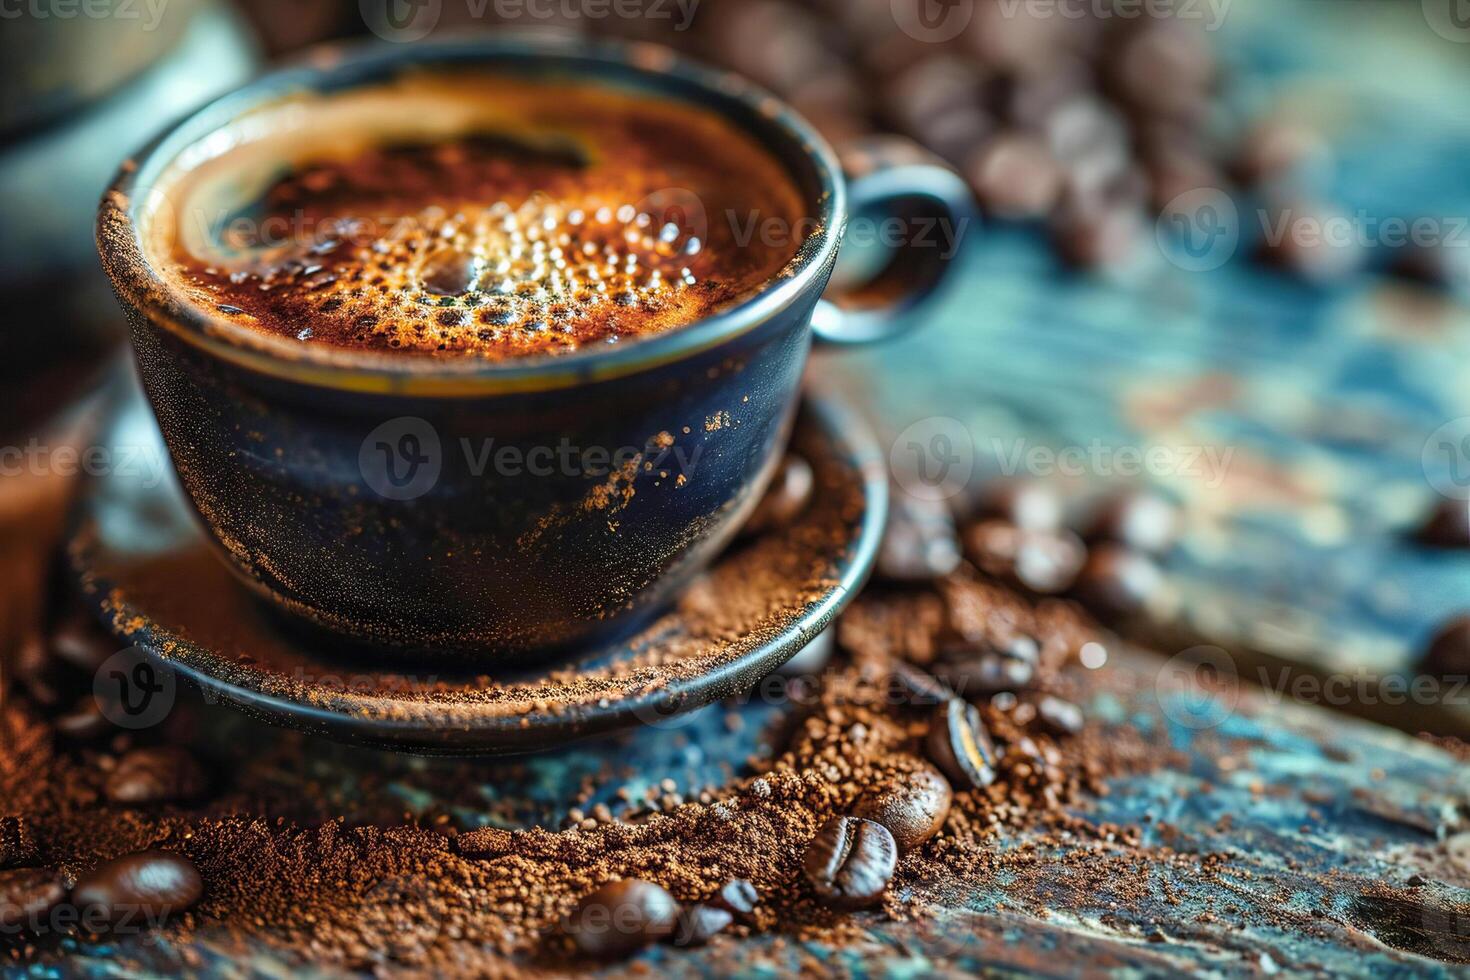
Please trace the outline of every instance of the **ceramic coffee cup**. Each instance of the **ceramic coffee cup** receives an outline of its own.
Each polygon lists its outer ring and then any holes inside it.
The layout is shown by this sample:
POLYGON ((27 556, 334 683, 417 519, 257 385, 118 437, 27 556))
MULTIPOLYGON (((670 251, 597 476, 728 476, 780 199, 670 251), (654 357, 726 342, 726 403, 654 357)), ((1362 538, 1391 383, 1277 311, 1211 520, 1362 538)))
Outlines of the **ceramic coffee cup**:
POLYGON ((967 228, 969 191, 952 171, 901 153, 858 151, 846 178, 832 149, 789 108, 746 82, 645 46, 568 40, 482 39, 444 44, 327 50, 300 67, 268 75, 186 118, 126 163, 102 201, 97 234, 102 260, 129 318, 138 367, 183 488, 229 566, 275 608, 344 640, 426 657, 467 656, 486 664, 609 640, 663 605, 728 543, 763 492, 784 450, 812 337, 835 343, 869 341, 906 328, 943 277, 953 252, 935 247, 899 247, 875 307, 823 298, 850 215, 900 213, 967 228), (421 69, 492 69, 532 77, 569 77, 705 107, 754 137, 786 167, 808 210, 813 230, 787 271, 744 301, 687 326, 632 343, 494 364, 468 357, 428 358, 300 344, 226 321, 182 297, 150 266, 142 242, 158 202, 154 184, 167 166, 241 113, 296 92, 336 92, 421 69))

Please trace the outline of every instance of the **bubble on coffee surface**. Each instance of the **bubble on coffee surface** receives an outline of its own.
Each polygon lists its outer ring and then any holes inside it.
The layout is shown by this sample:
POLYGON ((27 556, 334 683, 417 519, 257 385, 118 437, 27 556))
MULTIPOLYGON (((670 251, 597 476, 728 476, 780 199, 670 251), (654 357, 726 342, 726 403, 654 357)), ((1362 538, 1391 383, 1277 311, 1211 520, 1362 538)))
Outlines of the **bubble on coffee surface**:
MULTIPOLYGON (((232 286, 258 289, 272 309, 322 322, 355 327, 351 342, 409 350, 467 350, 489 343, 513 351, 520 346, 542 351, 574 347, 593 339, 614 342, 626 332, 642 333, 695 311, 705 298, 688 292, 702 283, 692 267, 704 245, 692 230, 624 203, 554 201, 535 194, 515 208, 504 202, 447 214, 435 207, 396 220, 366 237, 362 223, 347 229, 336 227, 304 251, 230 276, 232 286), (338 236, 344 231, 357 235, 352 242, 338 236), (338 255, 332 266, 320 261, 338 255)), ((245 313, 240 307, 225 303, 221 312, 245 313)))

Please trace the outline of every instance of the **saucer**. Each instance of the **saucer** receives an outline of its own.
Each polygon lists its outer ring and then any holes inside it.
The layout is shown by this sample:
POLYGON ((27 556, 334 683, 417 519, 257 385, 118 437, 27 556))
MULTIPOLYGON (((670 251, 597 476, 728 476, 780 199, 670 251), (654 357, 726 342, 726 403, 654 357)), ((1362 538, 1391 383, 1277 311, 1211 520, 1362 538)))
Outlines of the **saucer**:
POLYGON ((208 702, 222 702, 263 720, 338 740, 428 754, 505 754, 527 752, 638 724, 660 725, 684 712, 745 691, 816 639, 855 594, 873 566, 887 512, 886 463, 864 421, 851 408, 830 397, 807 397, 799 414, 790 447, 809 461, 815 474, 814 498, 800 518, 786 528, 735 545, 684 590, 674 606, 630 638, 545 664, 479 675, 433 666, 369 661, 288 629, 239 583, 213 549, 179 489, 151 414, 139 398, 128 403, 100 442, 115 462, 81 490, 68 547, 70 565, 85 600, 114 634, 157 667, 198 685, 208 702))

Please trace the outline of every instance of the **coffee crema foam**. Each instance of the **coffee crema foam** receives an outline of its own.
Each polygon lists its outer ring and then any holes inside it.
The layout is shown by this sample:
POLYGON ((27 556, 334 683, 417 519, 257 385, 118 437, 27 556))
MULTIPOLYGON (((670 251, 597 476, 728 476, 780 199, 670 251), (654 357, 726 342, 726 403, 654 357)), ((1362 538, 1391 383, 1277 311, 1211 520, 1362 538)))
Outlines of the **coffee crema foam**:
POLYGON ((492 360, 551 353, 647 336, 686 325, 749 295, 782 271, 801 245, 802 199, 779 163, 749 137, 710 111, 579 82, 535 82, 485 75, 427 76, 337 95, 300 97, 255 112, 182 153, 159 184, 166 205, 144 221, 152 262, 194 302, 224 319, 299 341, 378 351, 470 355, 492 360))

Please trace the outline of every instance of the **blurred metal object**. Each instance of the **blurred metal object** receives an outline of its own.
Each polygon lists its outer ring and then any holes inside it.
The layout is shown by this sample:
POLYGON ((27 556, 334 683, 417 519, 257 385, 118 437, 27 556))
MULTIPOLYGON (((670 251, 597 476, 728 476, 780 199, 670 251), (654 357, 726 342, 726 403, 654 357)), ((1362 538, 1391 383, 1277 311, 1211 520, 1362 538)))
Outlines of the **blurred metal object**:
MULTIPOLYGON (((245 79, 258 63, 255 46, 239 18, 229 9, 207 0, 186 0, 168 19, 181 18, 176 43, 145 70, 103 99, 0 146, 0 257, 0 297, 10 317, 0 331, 0 416, 4 432, 18 431, 59 403, 100 364, 101 356, 121 337, 123 325, 95 256, 93 226, 97 199, 121 159, 179 113, 245 79)), ((80 18, 52 23, 78 25, 74 48, 62 61, 84 60, 98 28, 80 18)), ((10 31, 24 21, 6 22, 4 50, 15 44, 10 31)), ((165 32, 162 26, 147 35, 150 42, 165 32)), ((15 37, 36 30, 51 30, 26 26, 15 37)))

